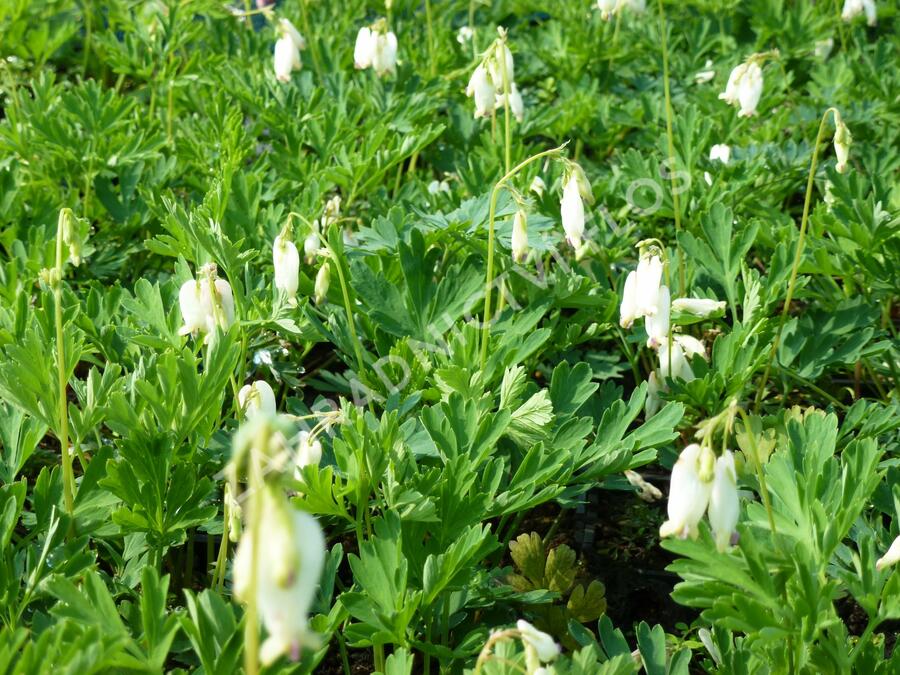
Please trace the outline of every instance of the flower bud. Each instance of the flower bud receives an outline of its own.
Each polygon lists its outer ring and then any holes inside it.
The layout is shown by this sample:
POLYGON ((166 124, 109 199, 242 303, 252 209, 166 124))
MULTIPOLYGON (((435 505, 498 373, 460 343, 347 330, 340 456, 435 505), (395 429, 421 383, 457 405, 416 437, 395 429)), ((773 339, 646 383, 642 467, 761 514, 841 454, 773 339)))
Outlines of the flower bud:
POLYGON ((317 274, 314 287, 315 297, 315 303, 320 304, 327 298, 330 282, 330 267, 327 260, 324 260, 317 274))
POLYGON ((662 405, 662 401, 659 396, 659 392, 661 388, 660 382, 655 371, 649 374, 647 392, 644 405, 645 415, 645 421, 653 417, 660 409, 662 405))
POLYGON ((716 460, 714 477, 711 490, 708 511, 708 516, 718 551, 724 552, 728 547, 740 516, 740 506, 736 482, 737 478, 733 453, 726 449, 723 454, 716 460))
POLYGON ((275 415, 277 411, 276 402, 274 392, 269 384, 262 380, 258 380, 251 384, 248 384, 242 387, 238 394, 238 402, 247 419, 251 419, 261 414, 266 415, 275 415))
POLYGON ((304 50, 306 47, 306 41, 290 20, 281 17, 278 22, 278 31, 282 36, 290 38, 298 50, 304 50))
POLYGON ((691 323, 691 320, 700 320, 722 316, 725 310, 726 302, 709 299, 683 298, 679 298, 672 301, 672 306, 673 318, 675 323, 691 323))
POLYGON ((274 283, 276 288, 283 293, 290 299, 295 298, 299 285, 299 268, 300 262, 299 253, 294 243, 288 239, 284 232, 276 237, 273 246, 274 283))
POLYGON ((660 490, 653 485, 644 480, 640 474, 631 470, 626 470, 624 474, 629 483, 639 490, 637 496, 642 500, 650 503, 662 498, 662 494, 660 490))
POLYGON ((705 482, 711 482, 714 477, 716 462, 716 457, 714 452, 711 447, 705 445, 702 446, 699 461, 699 475, 701 480, 705 482))
POLYGON ((228 527, 228 538, 232 543, 236 543, 240 540, 242 529, 242 507, 235 497, 233 491, 231 481, 225 483, 223 499, 225 517, 228 527))
POLYGON ((667 508, 668 519, 660 528, 660 537, 676 536, 683 538, 696 538, 699 533, 698 525, 708 506, 712 483, 701 480, 699 472, 701 451, 699 444, 691 444, 682 451, 672 470, 667 508))
POLYGON ((579 189, 577 178, 572 174, 565 184, 560 207, 561 211, 561 218, 567 241, 574 248, 580 248, 585 225, 585 218, 584 207, 579 189))
POLYGON ((319 239, 317 231, 314 229, 305 237, 303 245, 304 250, 304 254, 307 264, 312 264, 319 249, 319 239))
POLYGON ((833 141, 836 158, 837 158, 836 169, 839 173, 845 173, 849 156, 849 150, 852 143, 852 137, 849 130, 840 117, 837 118, 836 130, 833 141))
POLYGON ((523 209, 519 209, 514 216, 511 241, 513 260, 518 263, 523 262, 527 256, 528 252, 527 215, 523 209))

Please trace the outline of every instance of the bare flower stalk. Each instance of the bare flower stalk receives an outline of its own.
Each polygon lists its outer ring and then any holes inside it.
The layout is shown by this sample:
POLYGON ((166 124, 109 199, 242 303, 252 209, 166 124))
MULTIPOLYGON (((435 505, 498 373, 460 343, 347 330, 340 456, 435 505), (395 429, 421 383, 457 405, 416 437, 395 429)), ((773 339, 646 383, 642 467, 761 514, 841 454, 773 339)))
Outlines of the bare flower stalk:
POLYGON ((52 277, 53 291, 54 295, 58 386, 58 436, 60 444, 63 479, 63 489, 65 509, 71 519, 74 515, 74 501, 76 488, 74 478, 72 454, 69 447, 68 430, 66 365, 62 303, 62 283, 65 262, 64 249, 65 229, 70 226, 72 215, 71 209, 64 208, 59 213, 56 240, 56 256, 54 273, 52 277))
POLYGON ((509 171, 495 184, 491 194, 489 210, 489 221, 487 267, 485 285, 485 294, 481 346, 480 368, 484 370, 487 358, 487 349, 489 340, 491 313, 491 297, 494 278, 494 256, 495 222, 496 208, 500 190, 506 183, 525 167, 537 160, 545 157, 557 155, 564 149, 567 143, 560 146, 534 155, 524 160, 509 171))
POLYGON ((787 293, 780 318, 779 325, 769 355, 766 367, 758 388, 755 400, 755 410, 759 410, 765 391, 771 369, 779 347, 783 330, 790 310, 797 279, 799 267, 803 254, 813 186, 819 151, 823 138, 826 123, 829 113, 833 114, 836 126, 840 123, 840 113, 835 108, 831 107, 826 110, 821 119, 812 154, 797 245, 788 285, 787 293))
MULTIPOLYGON (((668 156, 668 169, 672 190, 672 195, 676 235, 676 239, 681 230, 681 214, 679 193, 675 184, 675 156, 673 126, 673 112, 671 103, 667 37, 667 23, 663 0, 658 0, 660 15, 661 48, 663 64, 663 74, 668 156)), ((683 256, 679 256, 679 292, 683 294, 686 292, 686 282, 683 256)))

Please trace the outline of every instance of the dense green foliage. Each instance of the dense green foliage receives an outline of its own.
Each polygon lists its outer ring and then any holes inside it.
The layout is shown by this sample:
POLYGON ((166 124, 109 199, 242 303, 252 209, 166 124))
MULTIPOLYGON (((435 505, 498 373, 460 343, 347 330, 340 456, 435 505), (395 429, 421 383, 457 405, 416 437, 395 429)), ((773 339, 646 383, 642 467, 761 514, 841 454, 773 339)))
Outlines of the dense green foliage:
MULTIPOLYGON (((309 621, 321 644, 264 666, 264 672, 486 673, 534 672, 518 639, 498 639, 475 665, 491 633, 525 617, 562 645, 562 654, 545 673, 897 673, 900 572, 874 566, 900 532, 900 347, 896 301, 900 284, 900 36, 896 3, 880 0, 877 25, 843 20, 832 1, 687 0, 622 11, 607 22, 589 0, 393 1, 282 0, 275 9, 304 33, 303 67, 281 82, 273 72, 274 21, 215 0, 1 1, 0 6, 0 559, 0 671, 13 673, 244 672, 246 607, 233 596, 233 547, 228 544, 227 467, 247 410, 237 395, 245 383, 268 381, 291 432, 309 430, 322 446, 321 461, 278 472, 277 492, 319 520, 328 547, 309 621), (557 542, 592 489, 635 500, 624 472, 647 467, 665 474, 699 428, 718 450, 735 449, 742 502, 735 546, 720 552, 706 523, 696 539, 667 538, 673 599, 697 612, 690 627, 636 610, 643 622, 616 628, 606 611, 603 570, 584 571, 572 540, 557 542), (673 316, 679 333, 701 339, 707 351, 688 360, 695 379, 665 379, 659 392, 645 381, 660 365, 641 322, 626 330, 618 320, 626 277, 639 261, 638 243, 654 238, 673 296, 724 300, 721 317, 673 316), (519 123, 500 105, 494 118, 475 118, 465 87, 500 26, 506 27, 526 111, 519 123), (236 321, 202 335, 183 335, 179 289, 210 262, 231 286, 236 321), (296 303, 273 286, 273 242, 288 222, 300 253, 315 221, 322 237, 300 269, 296 303), (353 68, 356 32, 384 15, 398 39, 395 74, 353 68), (590 185, 584 246, 574 251, 560 223, 560 197, 574 164, 581 165, 590 185), (720 98, 733 67, 763 52, 764 89, 755 114, 746 118, 720 98), (530 255, 518 265, 512 259, 513 213, 526 210, 530 255), (848 170, 838 174, 832 141, 838 119, 852 132, 848 170), (708 159, 714 143, 731 146, 728 162, 708 159), (482 337, 487 273, 492 322, 482 337), (509 169, 544 151, 505 183, 493 190, 509 169), (667 137, 665 84, 671 91, 672 129, 667 137), (60 441, 71 447, 73 475, 68 477, 60 441), (471 22, 475 39, 456 38, 471 22), (552 526, 537 515, 559 513, 552 526)), ((646 548, 659 546, 660 510, 648 505, 646 548)), ((261 566, 275 558, 262 528, 261 566)))

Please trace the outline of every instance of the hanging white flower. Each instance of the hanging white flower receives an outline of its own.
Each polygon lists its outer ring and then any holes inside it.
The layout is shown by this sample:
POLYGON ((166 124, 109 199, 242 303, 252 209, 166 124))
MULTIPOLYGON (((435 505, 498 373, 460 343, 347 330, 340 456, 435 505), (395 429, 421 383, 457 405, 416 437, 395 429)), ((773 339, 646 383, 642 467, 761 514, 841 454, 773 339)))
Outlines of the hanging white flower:
POLYGON ((465 25, 460 27, 457 33, 456 39, 459 44, 464 44, 472 39, 474 35, 474 31, 470 26, 465 25))
POLYGON ((281 35, 285 36, 290 38, 297 48, 299 50, 304 50, 306 47, 306 41, 290 20, 286 18, 280 18, 278 22, 278 29, 281 35))
POLYGON ((302 478, 301 468, 310 465, 318 465, 321 460, 322 454, 322 446, 320 441, 316 438, 311 436, 309 432, 305 431, 301 431, 298 436, 298 444, 295 456, 295 476, 298 480, 302 478))
POLYGON ((750 60, 734 68, 731 73, 724 92, 719 95, 720 99, 725 100, 728 104, 740 107, 739 116, 752 116, 755 112, 763 90, 763 76, 761 67, 754 61, 750 60))
POLYGON ((659 363, 659 376, 663 381, 670 377, 674 379, 680 378, 688 382, 696 379, 692 369, 679 342, 673 339, 670 358, 668 341, 664 341, 659 347, 658 351, 659 363))
POLYGON ((674 313, 687 315, 693 317, 702 319, 720 315, 724 312, 726 305, 726 301, 719 301, 711 299, 685 298, 679 298, 672 301, 672 310, 674 313))
POLYGON ((662 343, 667 341, 670 328, 670 293, 667 286, 663 285, 658 288, 656 302, 657 310, 655 314, 646 316, 645 323, 646 331, 648 335, 647 346, 653 349, 658 349, 662 343))
POLYGON ((251 419, 259 415, 275 415, 277 411, 276 401, 274 392, 269 384, 263 380, 258 380, 250 384, 244 385, 240 390, 238 394, 238 402, 240 407, 244 412, 246 418, 251 419))
POLYGON ((900 536, 898 536, 892 543, 885 555, 880 558, 876 561, 876 569, 880 571, 888 567, 895 565, 900 559, 900 536))
POLYGON ((737 478, 733 452, 726 450, 716 461, 713 481, 709 499, 708 516, 718 550, 723 553, 729 546, 740 515, 740 507, 737 486, 737 478))
POLYGON ((567 240, 572 247, 577 249, 581 246, 585 225, 585 218, 584 207, 577 178, 573 172, 565 183, 560 207, 561 211, 561 218, 567 240))
POLYGON ((487 59, 487 63, 490 77, 495 88, 501 92, 505 91, 504 82, 511 86, 514 80, 514 61, 513 56, 507 44, 503 40, 496 43, 491 55, 487 59), (504 81, 504 59, 505 61, 505 74, 506 78, 504 81))
POLYGON ((659 294, 663 272, 663 267, 661 259, 658 255, 644 255, 639 261, 636 272, 636 281, 634 301, 636 316, 652 316, 656 314, 660 305, 659 294))
POLYGON ((447 181, 432 180, 427 187, 428 193, 432 195, 437 195, 441 193, 450 193, 450 187, 447 181))
MULTIPOLYGON (((260 499, 263 510, 262 519, 265 530, 257 534, 260 548, 257 554, 256 601, 260 617, 268 635, 260 649, 260 659, 264 665, 269 665, 281 656, 286 654, 297 660, 303 647, 316 648, 320 647, 320 639, 308 626, 308 616, 318 587, 326 556, 326 543, 322 530, 313 516, 291 507, 284 497, 267 488, 260 499)), ((248 528, 243 534, 234 559, 234 592, 236 597, 245 603, 248 599, 254 554, 253 547, 253 532, 248 528)))
POLYGON ((874 0, 845 0, 842 11, 841 17, 845 22, 849 22, 861 14, 865 14, 868 26, 875 26, 877 23, 877 9, 874 0))
POLYGON ((704 65, 704 70, 697 72, 694 77, 695 84, 704 84, 712 81, 715 77, 716 71, 712 68, 713 64, 712 60, 707 59, 704 65))
POLYGON ((372 62, 372 66, 378 76, 382 76, 395 73, 396 69, 398 45, 396 35, 391 31, 376 33, 373 57, 372 62))
POLYGON ((213 333, 217 326, 226 332, 234 321, 234 302, 232 290, 230 284, 224 279, 216 278, 211 286, 208 279, 204 279, 200 282, 202 303, 206 317, 206 329, 207 333, 213 333))
POLYGON ((731 151, 730 147, 726 144, 716 144, 711 147, 709 157, 710 161, 721 161, 724 165, 729 163, 731 151))
POLYGON ((518 620, 516 626, 526 647, 532 647, 541 663, 547 663, 556 659, 560 653, 560 647, 549 634, 539 630, 527 621, 522 620, 518 620))
POLYGON ((474 98, 475 108, 474 118, 489 116, 495 108, 496 104, 496 90, 488 75, 487 71, 483 64, 479 64, 476 68, 471 77, 466 90, 466 96, 474 98))
MULTIPOLYGON (((524 103, 520 93, 515 83, 512 82, 509 97, 510 112, 516 119, 520 123, 524 121, 524 103)), ((505 106, 506 95, 497 92, 496 97, 495 105, 498 109, 505 106)))
POLYGON ((523 262, 527 256, 528 252, 527 215, 523 209, 518 209, 514 217, 511 240, 511 245, 513 260, 518 263, 523 262))
POLYGON ((191 334, 195 336, 206 329, 206 313, 202 297, 202 284, 191 278, 182 284, 179 290, 179 304, 184 324, 178 332, 182 335, 191 334))
POLYGON ((273 249, 274 282, 276 289, 282 292, 290 299, 295 298, 299 285, 299 275, 300 257, 296 245, 286 237, 287 233, 283 232, 275 238, 273 249))
POLYGON ((529 186, 530 191, 537 195, 538 197, 542 197, 546 188, 546 185, 543 179, 539 176, 535 176, 529 186))
POLYGON ((672 470, 667 508, 668 520, 664 522, 660 529, 660 537, 677 536, 681 538, 696 538, 699 533, 698 525, 707 509, 713 483, 702 480, 700 474, 701 447, 697 444, 691 444, 682 451, 672 470))
POLYGON ((300 50, 305 49, 306 44, 304 38, 289 20, 285 18, 280 18, 277 27, 280 36, 275 45, 274 56, 274 69, 278 80, 284 82, 290 81, 292 72, 301 69, 302 65, 300 50))
POLYGON ((615 12, 618 2, 617 0, 597 0, 597 7, 601 14, 602 20, 609 21, 615 12))
POLYGON ((371 67, 374 59, 375 43, 372 30, 368 27, 362 27, 358 32, 355 44, 354 53, 354 64, 357 69, 363 69, 371 67))

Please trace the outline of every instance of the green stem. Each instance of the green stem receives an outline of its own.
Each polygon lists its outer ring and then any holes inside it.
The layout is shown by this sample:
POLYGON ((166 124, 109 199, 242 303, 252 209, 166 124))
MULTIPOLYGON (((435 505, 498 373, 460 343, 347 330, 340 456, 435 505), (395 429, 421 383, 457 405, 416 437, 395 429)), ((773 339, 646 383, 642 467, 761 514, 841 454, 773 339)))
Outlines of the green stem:
MULTIPOLYGON (((675 156, 673 126, 673 113, 671 101, 667 37, 667 23, 663 0, 658 0, 660 15, 660 24, 661 46, 663 65, 664 93, 667 137, 668 169, 671 184, 676 236, 676 241, 681 229, 681 218, 679 193, 676 188, 675 181, 675 156)), ((679 256, 679 290, 683 295, 686 291, 685 270, 683 256, 679 256)))
POLYGON ((244 668, 246 675, 257 675, 259 668, 259 618, 257 596, 260 543, 261 542, 260 531, 263 523, 262 512, 262 492, 265 488, 260 462, 260 458, 268 449, 270 434, 269 425, 262 425, 250 454, 248 492, 249 490, 250 528, 249 534, 251 550, 250 573, 245 620, 244 668))
POLYGON ((535 161, 544 157, 560 153, 565 146, 564 144, 559 147, 541 152, 526 159, 505 174, 495 185, 492 191, 490 201, 487 264, 485 287, 484 314, 483 319, 480 364, 481 369, 485 370, 489 338, 491 314, 491 295, 493 283, 494 261, 494 236, 496 208, 500 190, 504 184, 525 167, 535 161))
POLYGON ((788 285, 788 289, 775 338, 772 343, 766 367, 758 388, 754 408, 758 411, 763 398, 770 373, 780 342, 784 326, 789 312, 795 289, 799 267, 803 253, 815 174, 819 150, 829 113, 838 114, 835 108, 828 108, 822 116, 818 130, 812 154, 797 245, 788 285))
POLYGON ((504 155, 505 161, 505 171, 509 173, 511 165, 511 136, 510 103, 511 87, 507 67, 507 62, 505 56, 507 47, 505 37, 501 44, 502 48, 500 57, 502 78, 504 91, 504 118, 505 126, 504 135, 505 151, 504 155))
POLYGON ((314 45, 312 40, 307 5, 307 0, 300 0, 301 16, 301 20, 304 32, 309 43, 309 48, 317 78, 321 81, 322 75, 322 71, 319 59, 318 50, 318 45, 314 45))
POLYGON ((84 51, 82 69, 82 77, 86 78, 91 48, 92 34, 92 17, 91 4, 90 0, 84 0, 84 10, 85 32, 84 51))
MULTIPOLYGON (((74 519, 75 483, 73 469, 73 463, 68 440, 67 388, 62 301, 62 282, 64 270, 64 232, 68 219, 72 217, 71 211, 65 207, 59 213, 56 240, 56 264, 53 290, 54 294, 57 358, 58 412, 58 438, 60 443, 63 479, 63 489, 65 509, 69 517, 74 519)), ((74 520, 70 524, 70 531, 74 520)))
POLYGON ((834 0, 834 4, 837 18, 838 29, 842 52, 846 52, 846 41, 843 23, 841 5, 840 0, 834 0))
POLYGON ((425 0, 425 6, 427 30, 428 49, 429 59, 429 73, 431 77, 435 77, 437 73, 436 65, 434 36, 432 12, 430 0, 425 0))
POLYGON ((476 58, 478 53, 477 51, 476 36, 474 23, 475 17, 475 0, 470 0, 468 10, 468 26, 472 31, 472 35, 471 39, 473 54, 473 58, 476 58))
POLYGON ((775 523, 774 514, 766 484, 765 474, 762 467, 762 459, 760 455, 753 430, 748 416, 742 408, 738 407, 737 409, 744 423, 745 429, 754 457, 753 462, 760 488, 760 494, 767 513, 770 526, 773 537, 777 544, 777 531, 775 523))

